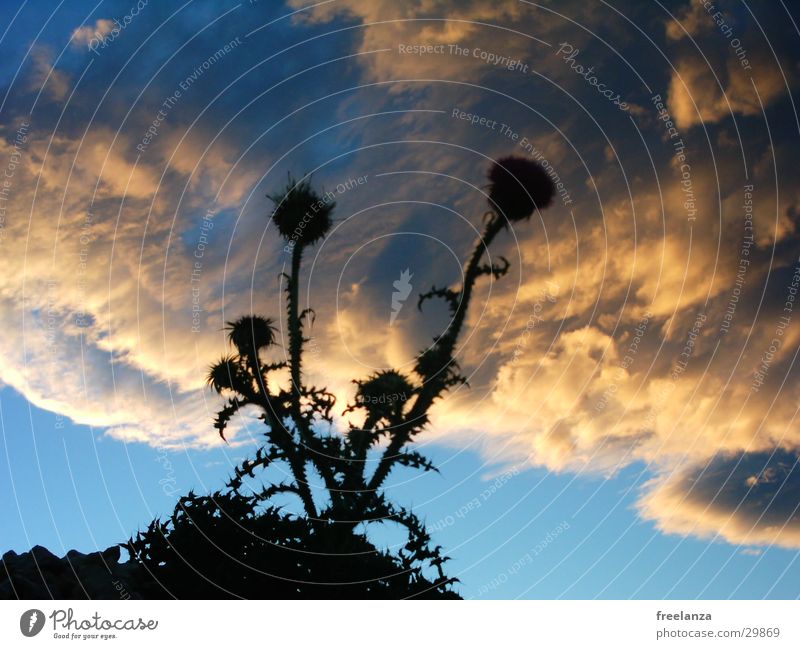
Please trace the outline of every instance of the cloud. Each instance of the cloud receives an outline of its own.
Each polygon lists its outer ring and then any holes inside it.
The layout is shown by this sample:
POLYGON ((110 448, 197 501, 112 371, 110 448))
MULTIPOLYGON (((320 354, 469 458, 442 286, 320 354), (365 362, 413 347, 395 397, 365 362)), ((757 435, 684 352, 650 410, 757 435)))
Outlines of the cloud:
POLYGON ((758 73, 754 75, 746 70, 736 61, 729 61, 719 73, 720 80, 715 79, 714 74, 706 61, 699 56, 686 56, 679 60, 671 76, 668 94, 668 106, 679 127, 687 129, 700 124, 717 122, 735 114, 746 116, 760 115, 761 111, 787 92, 784 77, 774 63, 757 67, 758 73))
POLYGON ((26 79, 27 90, 31 92, 42 93, 47 97, 56 101, 62 101, 70 91, 70 78, 64 71, 55 69, 53 65, 53 55, 49 48, 41 45, 32 47, 30 71, 26 79))
POLYGON ((11 205, 4 229, 0 301, 5 335, 2 342, 2 380, 40 407, 64 414, 77 422, 107 429, 109 434, 122 439, 167 444, 186 442, 207 443, 213 438, 203 423, 175 414, 182 411, 207 411, 213 408, 199 391, 186 392, 185 385, 197 385, 206 361, 194 345, 168 345, 168 338, 191 329, 190 261, 170 265, 166 278, 176 288, 167 291, 164 281, 164 248, 146 236, 148 226, 153 237, 162 241, 169 233, 169 222, 159 216, 150 221, 144 218, 158 178, 150 166, 131 163, 117 148, 109 150, 110 133, 100 128, 78 142, 62 135, 48 140, 33 132, 19 154, 10 193, 11 205), (160 382, 171 381, 174 392, 160 382), (154 248, 161 253, 151 257, 154 248))
POLYGON ((666 34, 669 40, 680 40, 687 37, 693 36, 711 31, 716 25, 702 0, 691 0, 687 6, 675 13, 674 19, 671 18, 666 21, 666 34))
MULTIPOLYGON (((797 195, 780 165, 783 199, 773 204, 773 173, 762 132, 743 135, 749 159, 765 161, 752 169, 758 215, 776 214, 776 228, 759 223, 742 296, 736 282, 743 240, 741 165, 735 139, 732 154, 712 157, 692 139, 691 164, 696 213, 705 216, 689 226, 680 169, 673 156, 657 154, 655 178, 647 172, 649 161, 634 162, 623 152, 623 177, 610 146, 595 146, 592 123, 581 124, 578 106, 570 111, 565 128, 574 141, 565 143, 547 128, 536 129, 510 105, 497 108, 498 98, 472 93, 470 111, 491 116, 500 111, 508 123, 523 124, 524 134, 545 150, 580 206, 573 214, 557 205, 543 215, 542 223, 531 223, 499 241, 496 252, 514 261, 512 277, 478 290, 469 316, 470 336, 460 351, 472 388, 460 389, 436 406, 430 435, 454 444, 479 444, 492 459, 525 460, 554 470, 610 473, 641 461, 659 476, 682 475, 718 456, 800 443, 800 437, 787 427, 798 392, 792 355, 800 339, 795 331, 787 332, 769 370, 768 385, 754 390, 754 371, 773 340, 780 315, 777 303, 757 305, 765 284, 777 301, 788 292, 797 259, 781 247, 795 239, 788 217, 797 195), (737 297, 733 329, 724 334, 722 316, 737 297), (588 171, 569 149, 572 142, 589 162, 588 171), (559 289, 548 297, 548 285, 559 289)), ((755 73, 744 70, 697 2, 679 15, 691 35, 701 37, 709 62, 691 51, 681 33, 668 26, 667 37, 679 47, 675 72, 664 67, 670 111, 682 131, 703 123, 709 128, 723 124, 727 115, 761 116, 760 100, 768 108, 787 95, 780 68, 749 40, 755 73)), ((492 88, 502 83, 502 72, 453 62, 450 55, 400 58, 397 42, 442 44, 460 38, 460 45, 487 48, 493 30, 432 21, 421 29, 408 18, 446 17, 479 19, 485 3, 427 3, 388 8, 356 1, 323 5, 310 14, 313 22, 331 21, 343 14, 364 24, 358 44, 362 51, 388 47, 394 50, 361 62, 367 79, 426 77, 491 80, 492 88), (396 20, 389 25, 370 25, 379 19, 396 20)), ((518 54, 580 97, 582 81, 537 46, 508 38, 502 49, 518 54)), ((691 504, 665 509, 663 501, 647 501, 646 516, 668 529, 666 518, 691 521, 698 515, 691 504)), ((449 137, 493 151, 510 148, 493 134, 458 124, 449 137)), ((615 77, 597 48, 577 41, 583 59, 611 84, 615 77)), ((396 159, 398 169, 433 168, 441 160, 424 150, 396 159)), ((545 107, 554 96, 537 87, 527 94, 517 82, 514 96, 545 107)), ((456 157, 443 168, 480 186, 480 176, 456 157)), ((536 35, 558 43, 559 27, 540 11, 536 35)), ((432 106, 454 102, 459 90, 425 87, 432 106)), ((642 109, 636 117, 656 142, 663 141, 663 128, 642 109)), ((357 341, 376 358, 386 339, 376 331, 357 341)), ((510 15, 494 15, 504 27, 530 24, 515 8, 510 15)), ((455 204, 469 213, 478 197, 467 191, 455 204)), ((354 340, 362 310, 351 303, 350 335, 354 340)), ((447 200, 453 187, 430 187, 431 200, 447 200)), ((710 517, 708 529, 730 533, 720 517, 710 517)), ((771 537, 756 530, 748 542, 756 546, 771 537)), ((365 169, 381 164, 366 153, 359 161, 365 169)), ((451 244, 463 252, 470 238, 451 244)), ((622 34, 615 44, 623 50, 628 37, 622 34)), ((708 478, 709 486, 720 482, 719 472, 708 478)), ((420 185, 418 197, 425 200, 429 189, 420 185)), ((687 484, 678 482, 674 493, 686 492, 687 484)), ((618 134, 611 141, 620 150, 618 134)))
MULTIPOLYGON (((776 136, 773 148, 760 118, 741 131, 754 191, 753 241, 743 282, 738 284, 745 231, 741 155, 727 115, 761 115, 752 84, 717 33, 712 62, 726 92, 718 87, 707 64, 689 53, 687 39, 669 40, 678 51, 677 73, 651 56, 648 83, 667 83, 670 110, 682 130, 704 122, 718 151, 712 156, 698 137, 688 141, 697 218, 688 222, 681 170, 649 101, 640 99, 635 123, 611 106, 532 34, 555 44, 568 33, 584 60, 611 86, 637 88, 635 76, 604 46, 547 10, 519 3, 427 1, 410 3, 345 1, 320 5, 270 33, 260 32, 208 70, 164 116, 144 152, 136 149, 161 108, 190 72, 236 35, 241 19, 194 38, 175 65, 153 74, 166 58, 160 42, 101 98, 121 65, 111 48, 95 59, 69 106, 43 104, 16 166, 0 261, 0 378, 35 403, 128 442, 202 446, 219 443, 211 423, 219 402, 202 384, 207 366, 225 350, 223 323, 249 311, 279 318, 284 311, 278 278, 287 260, 268 218, 271 203, 264 197, 294 175, 315 169, 314 183, 330 188, 352 176, 369 175, 368 183, 337 196, 336 233, 308 255, 302 300, 317 312, 305 367, 310 381, 331 387, 343 410, 356 378, 391 365, 405 369, 448 323, 446 310, 432 301, 416 309, 417 292, 457 282, 485 209, 486 169, 492 157, 529 154, 518 145, 523 136, 544 152, 574 198, 502 233, 492 252, 512 262, 508 277, 478 285, 458 357, 471 382, 437 404, 426 439, 481 447, 492 460, 524 461, 558 471, 610 474, 634 463, 646 464, 655 476, 641 502, 641 513, 665 531, 709 535, 747 544, 798 544, 794 523, 776 532, 790 500, 776 484, 796 480, 786 467, 800 440, 790 423, 800 391, 793 356, 800 340, 796 323, 776 334, 798 264, 796 249, 800 209, 792 143, 776 136), (387 48, 392 51, 349 60, 253 99, 286 75, 282 65, 252 67, 281 43, 347 23, 358 27, 338 36, 353 52, 387 48), (457 44, 524 60, 556 85, 461 55, 399 55, 398 44, 457 44), (377 85, 327 96, 363 82, 425 77, 485 86, 420 82, 415 100, 377 85), (415 288, 394 324, 389 325, 393 283, 407 267, 415 288), (507 123, 517 138, 452 118, 455 106, 507 123), (757 494, 777 494, 778 507, 759 517, 757 494), (761 386, 753 383, 767 353, 771 356, 761 386), (293 116, 292 111, 319 98, 320 103, 293 116), (720 329, 733 302, 730 331, 720 329), (701 526, 690 527, 705 508, 701 526), (779 446, 779 461, 767 460, 779 446)), ((10 105, 20 114, 44 82, 48 99, 62 97, 90 54, 73 46, 56 71, 47 50, 38 51, 10 105)), ((764 104, 775 107, 787 96, 779 69, 759 60, 755 81, 764 104)), ((595 6, 585 18, 627 56, 631 31, 595 6)), ((326 45, 291 52, 298 70, 331 57, 326 45)), ((17 118, 4 121, 1 160, 11 160, 17 118)), ((101 21, 72 31, 72 43, 84 44, 108 26, 101 21)), ((196 25, 179 24, 169 37, 194 36, 196 25)), ((243 419, 238 439, 258 430, 243 419)), ((148 14, 143 12, 136 25, 147 33, 148 14)))
MULTIPOLYGON (((327 22, 342 16, 357 20, 364 26, 357 31, 359 41, 358 50, 362 52, 388 50, 365 58, 364 71, 370 81, 418 79, 446 79, 475 80, 492 70, 493 64, 480 55, 490 53, 525 63, 537 49, 535 39, 514 28, 515 23, 527 13, 527 7, 520 3, 498 3, 487 0, 473 0, 457 3, 446 0, 424 0, 412 3, 401 3, 388 0, 345 0, 341 2, 322 4, 297 15, 297 21, 314 23, 327 22), (421 45, 440 46, 435 52, 414 53, 413 47, 421 45), (468 47, 469 52, 464 55, 462 47, 468 47), (450 46, 462 46, 461 50, 450 46)), ((303 0, 291 0, 289 4, 297 10, 308 6, 303 0)), ((393 89, 422 88, 419 84, 395 84, 393 89)))
POLYGON ((90 47, 92 41, 101 41, 111 33, 115 26, 114 20, 109 19, 98 19, 93 26, 86 25, 76 28, 72 34, 72 44, 75 46, 85 46, 90 47))
POLYGON ((750 452, 715 456, 706 463, 693 465, 676 474, 653 480, 648 487, 649 491, 639 503, 640 512, 646 518, 654 521, 660 530, 669 533, 700 536, 711 539, 721 538, 738 545, 760 545, 796 548, 800 543, 800 469, 797 452, 777 447, 774 451, 750 452))

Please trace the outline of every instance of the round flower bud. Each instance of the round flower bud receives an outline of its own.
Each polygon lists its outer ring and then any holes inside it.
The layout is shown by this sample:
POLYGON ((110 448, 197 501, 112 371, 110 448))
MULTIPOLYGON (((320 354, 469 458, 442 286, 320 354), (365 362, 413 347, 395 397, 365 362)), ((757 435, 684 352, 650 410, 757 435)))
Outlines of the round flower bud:
POLYGON ((311 245, 326 235, 330 229, 332 224, 331 217, 335 204, 329 194, 321 196, 314 191, 308 179, 296 184, 290 177, 289 182, 283 192, 268 196, 276 205, 271 215, 281 235, 290 246, 299 245, 311 245))
POLYGON ((509 220, 515 222, 529 218, 536 209, 543 209, 549 206, 555 193, 555 185, 541 165, 531 160, 514 156, 510 156, 501 159, 492 165, 488 173, 490 182, 489 201, 490 207, 509 220))

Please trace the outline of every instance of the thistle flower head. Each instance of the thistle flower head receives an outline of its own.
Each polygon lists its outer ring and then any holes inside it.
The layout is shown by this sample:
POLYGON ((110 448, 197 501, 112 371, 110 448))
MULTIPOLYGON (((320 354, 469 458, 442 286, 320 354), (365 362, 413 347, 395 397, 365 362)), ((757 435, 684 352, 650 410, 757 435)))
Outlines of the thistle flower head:
POLYGON ((266 318, 259 316, 253 315, 251 316, 243 316, 236 320, 227 323, 228 338, 241 355, 247 354, 251 355, 261 349, 275 344, 275 335, 276 329, 271 318, 266 318))
POLYGON ((374 374, 364 381, 357 382, 358 386, 356 397, 356 402, 370 412, 383 417, 388 417, 401 412, 404 404, 412 394, 414 389, 408 379, 402 374, 394 370, 387 370, 374 374))
POLYGON ((499 160, 493 164, 488 173, 490 183, 489 206, 510 221, 515 222, 529 218, 536 209, 543 209, 549 206, 555 193, 555 185, 541 165, 529 159, 513 156, 509 156, 499 160))
POLYGON ((210 367, 206 380, 208 385, 218 393, 221 393, 226 390, 233 390, 239 374, 239 368, 234 358, 230 357, 222 357, 219 361, 210 367))
POLYGON ((315 192, 310 183, 310 179, 295 183, 290 175, 288 183, 283 191, 268 197, 276 204, 271 216, 282 237, 291 245, 311 245, 326 235, 330 229, 332 223, 331 217, 335 204, 330 194, 320 195, 315 192))

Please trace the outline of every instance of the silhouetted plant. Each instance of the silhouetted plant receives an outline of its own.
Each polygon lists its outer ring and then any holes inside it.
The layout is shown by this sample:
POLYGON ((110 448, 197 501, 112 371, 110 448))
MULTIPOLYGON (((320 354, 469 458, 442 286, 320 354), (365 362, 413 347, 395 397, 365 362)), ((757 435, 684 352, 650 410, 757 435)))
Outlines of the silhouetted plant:
POLYGON ((272 217, 291 254, 290 272, 286 275, 288 353, 281 362, 263 361, 278 344, 272 319, 252 315, 227 324, 232 353, 211 367, 207 383, 226 400, 214 423, 223 439, 231 417, 245 408, 256 409, 264 425, 265 444, 236 468, 225 489, 205 498, 191 493, 180 501, 168 521, 156 521, 126 544, 133 558, 147 568, 164 592, 179 597, 457 597, 442 567, 446 560, 414 513, 388 500, 383 488, 394 467, 403 466, 435 472, 434 464, 408 446, 427 425, 430 407, 451 388, 465 382, 453 355, 476 282, 486 274, 498 279, 508 272, 509 262, 481 263, 485 253, 499 232, 510 223, 528 219, 534 211, 550 205, 554 192, 553 183, 537 163, 510 156, 495 163, 489 171, 489 211, 484 214, 484 229, 465 265, 461 287, 434 288, 420 296, 418 307, 434 297, 444 299, 451 313, 450 325, 417 359, 412 377, 392 369, 356 381, 356 397, 343 413, 361 413, 364 417, 342 434, 332 430, 335 397, 324 389, 306 384, 302 367, 306 328, 313 322, 313 310, 300 310, 298 287, 304 251, 329 233, 334 203, 319 196, 307 180, 289 184, 282 193, 270 197, 276 203, 272 217), (408 530, 407 542, 394 554, 378 550, 358 528, 360 523, 394 522, 408 530), (279 462, 287 469, 288 481, 255 489, 250 485, 257 472, 279 462), (278 494, 295 495, 303 507, 303 516, 285 513, 273 503, 278 494), (313 493, 307 477, 311 469, 323 479, 324 497, 313 493), (375 470, 369 472, 367 458, 371 450, 379 454, 375 470), (289 386, 279 380, 281 371, 291 377, 289 386))

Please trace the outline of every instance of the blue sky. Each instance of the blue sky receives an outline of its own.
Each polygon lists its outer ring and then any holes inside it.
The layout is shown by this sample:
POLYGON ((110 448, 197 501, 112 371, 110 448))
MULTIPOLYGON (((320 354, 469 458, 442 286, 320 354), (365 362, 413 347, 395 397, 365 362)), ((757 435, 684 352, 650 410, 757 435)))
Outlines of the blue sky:
MULTIPOLYGON (((441 475, 406 476, 409 481, 396 489, 397 497, 426 519, 436 542, 442 544, 451 558, 449 572, 460 579, 459 591, 467 598, 737 598, 795 598, 798 570, 797 552, 773 547, 752 555, 731 544, 664 535, 635 515, 634 504, 644 477, 641 466, 631 466, 613 479, 575 477, 542 469, 492 466, 476 452, 437 446, 426 451, 441 467, 441 475)), ((4 494, 2 509, 4 550, 26 551, 32 544, 42 544, 60 555, 72 547, 88 552, 115 543, 156 516, 170 513, 174 500, 167 492, 207 491, 221 486, 221 479, 240 455, 222 447, 206 451, 160 451, 141 444, 125 444, 102 437, 97 431, 66 423, 58 430, 56 416, 34 408, 8 388, 2 394, 4 437, 1 478, 4 494)))
POLYGON ((800 326, 788 299, 796 285, 799 199, 794 170, 800 124, 795 110, 797 29, 787 11, 720 1, 722 26, 698 3, 560 3, 336 0, 308 9, 298 0, 281 3, 190 2, 165 8, 149 2, 126 22, 134 3, 3 3, 0 79, 1 168, 12 172, 2 239, 0 375, 3 432, 1 549, 106 547, 170 510, 179 492, 215 489, 259 435, 254 421, 239 420, 226 447, 211 425, 219 400, 202 385, 207 366, 225 351, 223 323, 247 312, 280 313, 277 277, 288 260, 266 215, 287 174, 313 173, 314 183, 331 190, 357 176, 367 181, 337 194, 337 228, 310 258, 303 298, 320 314, 307 371, 347 402, 354 379, 378 368, 405 366, 447 322, 443 311, 407 309, 389 326, 392 282, 410 268, 415 292, 455 282, 484 208, 485 172, 492 158, 541 152, 571 199, 502 236, 496 249, 513 263, 508 277, 478 290, 459 357, 471 383, 437 406, 423 447, 441 468, 441 475, 395 476, 394 492, 432 525, 466 597, 796 597, 800 540, 796 351, 800 348, 800 326), (526 72, 491 64, 488 55, 526 62, 526 72), (404 54, 407 45, 437 45, 442 53, 404 54), (598 83, 625 99, 624 110, 601 94, 598 83), (202 309, 194 327, 193 299, 202 309), (113 18, 127 25, 115 35, 113 18), (25 123, 25 141, 13 148, 25 123))

